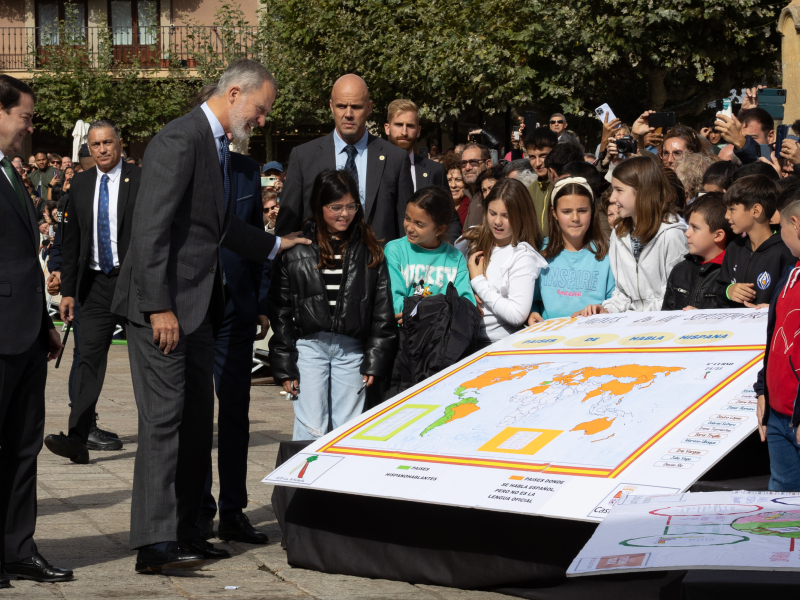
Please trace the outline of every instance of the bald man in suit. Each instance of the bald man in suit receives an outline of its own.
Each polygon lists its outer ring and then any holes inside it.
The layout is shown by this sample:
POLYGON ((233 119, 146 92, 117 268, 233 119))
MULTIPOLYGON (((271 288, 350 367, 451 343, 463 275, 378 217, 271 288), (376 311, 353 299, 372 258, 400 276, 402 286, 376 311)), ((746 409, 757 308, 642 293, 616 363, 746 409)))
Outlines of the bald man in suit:
POLYGON ((359 183, 360 198, 365 218, 372 226, 378 238, 384 243, 404 236, 403 225, 406 202, 414 192, 410 159, 407 152, 369 133, 365 127, 373 106, 366 83, 358 75, 348 74, 340 78, 333 86, 330 102, 335 128, 330 134, 295 148, 291 152, 276 228, 276 236, 299 230, 303 221, 310 216, 310 196, 316 176, 325 169, 348 169, 359 183))

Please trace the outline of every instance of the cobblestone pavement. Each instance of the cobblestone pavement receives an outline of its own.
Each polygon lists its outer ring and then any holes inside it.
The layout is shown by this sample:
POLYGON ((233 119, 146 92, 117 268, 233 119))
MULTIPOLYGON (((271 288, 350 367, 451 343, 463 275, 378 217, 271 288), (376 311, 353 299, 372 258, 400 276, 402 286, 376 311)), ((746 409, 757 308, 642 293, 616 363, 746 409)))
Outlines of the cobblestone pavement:
MULTIPOLYGON (((251 523, 269 534, 271 541, 267 546, 215 542, 232 552, 232 559, 209 563, 196 572, 173 572, 168 575, 139 575, 134 572, 135 554, 128 550, 130 507, 134 459, 137 443, 137 419, 126 346, 111 347, 107 377, 98 407, 101 427, 118 433, 125 444, 121 452, 94 452, 88 465, 76 465, 43 449, 40 455, 38 486, 39 510, 36 539, 40 552, 55 565, 75 570, 75 581, 62 584, 41 584, 13 580, 13 589, 0 590, 0 598, 83 600, 100 599, 126 599, 249 598, 253 599, 296 598, 338 599, 343 598, 446 600, 498 600, 508 597, 497 594, 319 573, 289 566, 279 542, 281 534, 270 505, 272 487, 259 482, 274 467, 279 441, 291 439, 293 413, 289 402, 279 395, 277 386, 252 387, 251 428, 248 473, 249 506, 246 511, 251 523), (239 585, 239 589, 226 592, 225 587, 239 585)), ((45 435, 67 429, 68 410, 67 381, 72 353, 71 339, 61 366, 57 371, 50 362, 47 386, 45 435)), ((216 474, 216 438, 213 456, 216 474)))

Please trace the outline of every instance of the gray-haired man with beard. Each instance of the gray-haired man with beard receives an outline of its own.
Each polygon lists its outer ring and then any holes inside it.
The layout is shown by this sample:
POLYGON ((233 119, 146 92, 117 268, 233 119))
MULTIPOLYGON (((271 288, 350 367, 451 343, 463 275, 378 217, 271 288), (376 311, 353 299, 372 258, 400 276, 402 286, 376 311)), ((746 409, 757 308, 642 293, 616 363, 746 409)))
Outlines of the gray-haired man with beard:
POLYGON ((139 416, 139 429, 132 501, 130 547, 138 550, 136 570, 142 573, 158 573, 165 568, 197 568, 210 558, 226 558, 231 555, 203 540, 196 526, 206 477, 213 436, 214 387, 214 339, 224 316, 225 305, 220 252, 221 245, 248 259, 260 264, 298 243, 311 243, 295 233, 278 238, 235 217, 227 133, 238 139, 246 138, 254 127, 262 126, 277 94, 277 85, 268 70, 255 61, 240 59, 230 64, 218 82, 215 94, 202 105, 164 127, 149 144, 144 157, 142 180, 134 214, 130 249, 121 270, 112 310, 126 317, 132 377, 139 416))

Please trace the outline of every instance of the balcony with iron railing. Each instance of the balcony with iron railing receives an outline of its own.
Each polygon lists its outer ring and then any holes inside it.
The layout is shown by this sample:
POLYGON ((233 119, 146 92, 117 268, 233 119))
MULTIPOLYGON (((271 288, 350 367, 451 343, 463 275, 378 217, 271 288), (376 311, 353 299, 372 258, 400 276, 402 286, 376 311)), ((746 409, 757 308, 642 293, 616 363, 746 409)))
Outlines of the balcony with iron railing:
POLYGON ((137 62, 140 69, 153 70, 163 69, 173 66, 194 69, 202 58, 222 58, 233 55, 251 57, 255 55, 258 41, 258 26, 227 28, 219 26, 171 25, 140 27, 77 27, 69 30, 39 27, 0 27, 0 72, 22 72, 46 67, 49 52, 62 47, 63 43, 84 54, 87 64, 97 64, 98 54, 108 48, 114 65, 122 66, 137 62))

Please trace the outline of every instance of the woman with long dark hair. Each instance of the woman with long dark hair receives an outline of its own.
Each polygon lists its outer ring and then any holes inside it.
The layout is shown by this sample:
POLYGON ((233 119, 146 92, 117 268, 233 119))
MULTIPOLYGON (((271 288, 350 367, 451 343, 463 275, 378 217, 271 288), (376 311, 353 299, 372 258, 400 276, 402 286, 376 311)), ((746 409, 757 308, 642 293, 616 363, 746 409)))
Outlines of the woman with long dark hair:
POLYGON ((372 385, 376 376, 388 376, 391 371, 397 344, 389 276, 382 248, 364 217, 356 180, 346 171, 324 170, 315 179, 310 202, 311 216, 304 224, 304 236, 312 240, 312 245, 296 246, 283 254, 269 291, 268 312, 274 334, 270 341, 270 365, 275 379, 295 402, 294 440, 316 439, 362 413, 365 399, 365 388, 372 385))

